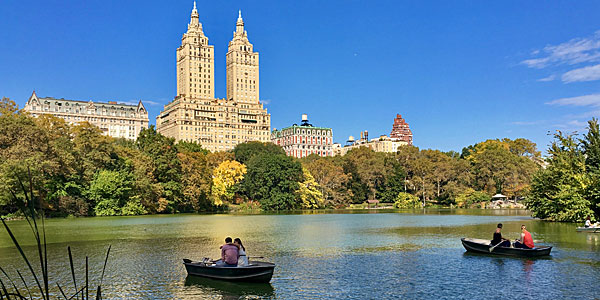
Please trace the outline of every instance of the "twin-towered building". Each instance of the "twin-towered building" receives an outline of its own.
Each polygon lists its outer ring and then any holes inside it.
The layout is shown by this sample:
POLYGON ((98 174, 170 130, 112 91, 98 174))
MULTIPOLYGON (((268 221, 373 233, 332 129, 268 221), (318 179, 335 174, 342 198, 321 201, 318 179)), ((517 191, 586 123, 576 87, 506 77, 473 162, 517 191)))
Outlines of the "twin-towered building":
POLYGON ((226 76, 227 98, 223 99, 215 98, 214 55, 214 45, 209 45, 208 38, 204 35, 195 2, 187 32, 183 34, 181 46, 177 50, 177 95, 174 100, 164 106, 164 110, 156 118, 157 131, 166 136, 185 141, 197 142, 210 151, 224 151, 233 149, 237 144, 249 141, 270 141, 270 115, 260 102, 259 93, 259 56, 249 41, 240 10, 236 24, 236 29, 230 42, 226 56, 226 76))

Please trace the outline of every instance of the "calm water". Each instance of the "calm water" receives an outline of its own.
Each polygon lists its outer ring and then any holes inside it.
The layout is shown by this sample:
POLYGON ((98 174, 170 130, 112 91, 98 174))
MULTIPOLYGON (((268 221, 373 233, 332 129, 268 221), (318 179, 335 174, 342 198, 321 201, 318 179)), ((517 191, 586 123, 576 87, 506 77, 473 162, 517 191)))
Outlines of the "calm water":
MULTIPOLYGON (((51 269, 63 271, 51 279, 72 290, 66 247, 70 245, 75 253, 78 276, 83 276, 85 254, 89 255, 93 280, 98 277, 106 248, 113 245, 104 283, 106 299, 305 299, 326 298, 373 299, 403 298, 408 299, 592 299, 600 297, 600 234, 575 233, 576 224, 557 224, 532 219, 518 211, 442 211, 410 212, 329 213, 285 215, 197 215, 114 217, 47 220, 51 269), (271 284, 235 284, 187 277, 181 258, 219 257, 218 247, 226 236, 241 237, 250 255, 260 255, 277 264, 271 284), (555 246, 549 259, 522 259, 466 254, 460 242, 460 237, 490 238, 497 222, 504 222, 504 236, 513 239, 518 236, 520 224, 526 224, 537 243, 555 246)), ((24 268, 5 231, 0 231, 0 265, 14 274, 14 268, 24 268)), ((19 221, 9 223, 25 243, 32 243, 26 222, 19 221)), ((35 249, 29 245, 27 252, 33 255, 35 249)))

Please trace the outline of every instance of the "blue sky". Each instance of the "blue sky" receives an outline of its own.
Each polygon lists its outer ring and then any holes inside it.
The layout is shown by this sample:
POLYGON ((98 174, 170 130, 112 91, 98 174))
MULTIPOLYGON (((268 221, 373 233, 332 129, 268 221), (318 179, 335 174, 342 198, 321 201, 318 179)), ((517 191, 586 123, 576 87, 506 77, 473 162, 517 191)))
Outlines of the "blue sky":
MULTIPOLYGON (((547 132, 583 130, 588 119, 600 114, 600 1, 233 1, 198 1, 198 9, 205 33, 215 48, 216 97, 225 97, 225 54, 234 29, 238 8, 242 12, 250 40, 260 54, 260 94, 272 116, 272 128, 281 128, 298 122, 302 113, 307 113, 313 125, 332 127, 336 142, 344 142, 349 135, 359 136, 360 130, 368 130, 371 137, 389 133, 396 113, 404 115, 413 132, 415 145, 424 148, 459 151, 465 146, 491 138, 522 137, 534 140, 543 151, 551 139, 547 132)), ((149 109, 151 125, 162 108, 176 94, 175 53, 187 28, 193 1, 9 1, 0 2, 0 96, 10 97, 22 106, 35 88, 38 95, 81 100, 135 102, 141 98, 149 109)))

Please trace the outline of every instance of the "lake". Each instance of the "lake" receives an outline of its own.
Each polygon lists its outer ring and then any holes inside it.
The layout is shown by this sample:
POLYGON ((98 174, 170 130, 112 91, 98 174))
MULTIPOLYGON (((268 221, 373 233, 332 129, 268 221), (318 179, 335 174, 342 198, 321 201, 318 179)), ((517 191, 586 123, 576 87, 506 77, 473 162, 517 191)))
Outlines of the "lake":
MULTIPOLYGON (((112 247, 103 286, 105 299, 306 299, 325 298, 348 299, 568 299, 592 299, 600 297, 600 234, 575 233, 576 224, 554 223, 532 219, 523 210, 448 210, 410 211, 377 210, 308 212, 295 214, 218 215, 174 215, 53 219, 45 220, 53 288, 57 282, 73 291, 67 251, 67 245, 73 249, 77 275, 83 282, 85 254, 90 257, 91 280, 98 280, 108 244, 112 247), (200 259, 204 257, 216 258, 220 255, 219 247, 226 236, 241 238, 250 256, 261 256, 277 265, 271 284, 236 284, 203 279, 187 278, 182 258, 200 259), (504 223, 503 236, 513 239, 519 235, 521 224, 526 224, 537 245, 554 245, 550 258, 526 259, 467 254, 461 244, 460 237, 491 238, 497 222, 504 223)), ((27 270, 3 228, 0 232, 0 265, 16 278, 15 268, 27 270)), ((26 246, 26 252, 34 258, 35 251, 27 222, 11 220, 10 225, 26 246)))

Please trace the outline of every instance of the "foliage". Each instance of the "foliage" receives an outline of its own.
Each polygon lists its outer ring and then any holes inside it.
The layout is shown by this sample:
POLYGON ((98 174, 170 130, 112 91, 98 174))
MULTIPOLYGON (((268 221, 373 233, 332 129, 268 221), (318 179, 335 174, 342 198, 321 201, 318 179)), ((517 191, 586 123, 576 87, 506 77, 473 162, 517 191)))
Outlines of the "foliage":
POLYGON ((218 167, 214 169, 212 179, 213 179, 212 192, 211 196, 215 205, 222 205, 226 201, 231 201, 234 195, 234 186, 242 180, 247 170, 245 165, 235 161, 223 161, 218 167))
POLYGON ((349 198, 346 185, 350 178, 350 175, 346 174, 343 168, 335 163, 331 158, 321 158, 315 155, 315 156, 309 156, 309 159, 302 161, 304 167, 313 177, 323 197, 323 206, 328 207, 338 208, 347 206, 349 198))
MULTIPOLYGON (((548 150, 547 167, 534 175, 531 194, 527 201, 527 205, 535 217, 558 221, 583 221, 585 217, 593 214, 591 207, 591 201, 585 197, 587 187, 590 186, 590 177, 586 170, 586 158, 576 138, 571 134, 564 134, 559 131, 554 136, 554 140, 548 150)), ((591 136, 588 133, 588 138, 593 136, 597 125, 590 121, 591 136)), ((587 139, 584 147, 590 149, 595 142, 587 139)))
POLYGON ((299 206, 297 202, 295 193, 299 186, 298 182, 302 182, 302 166, 298 161, 291 157, 279 154, 263 153, 264 154, 256 155, 249 160, 247 166, 247 172, 242 183, 243 189, 248 198, 260 202, 262 208, 266 210, 285 210, 297 208, 299 206))
POLYGON ((85 193, 88 198, 95 204, 94 211, 97 216, 102 216, 122 215, 122 208, 128 203, 129 199, 132 195, 132 187, 133 183, 131 177, 127 174, 122 172, 105 170, 101 170, 96 175, 92 181, 89 188, 85 193))
POLYGON ((268 154, 280 154, 285 155, 285 151, 280 147, 272 143, 256 141, 249 142, 243 143, 236 145, 233 151, 235 155, 235 159, 243 164, 247 164, 253 157, 257 155, 268 154))
POLYGON ((394 206, 394 207, 402 209, 417 208, 421 207, 421 205, 418 197, 408 193, 403 192, 399 192, 395 199, 394 206))
POLYGON ((456 203, 458 207, 468 208, 475 204, 483 202, 487 202, 491 200, 491 196, 484 192, 480 191, 476 191, 471 188, 467 188, 464 192, 458 194, 456 198, 456 203))
POLYGON ((320 191, 320 187, 308 170, 304 167, 303 170, 304 181, 299 183, 299 188, 296 192, 300 200, 300 204, 301 208, 306 209, 316 209, 320 207, 324 202, 324 198, 322 192, 320 191))

